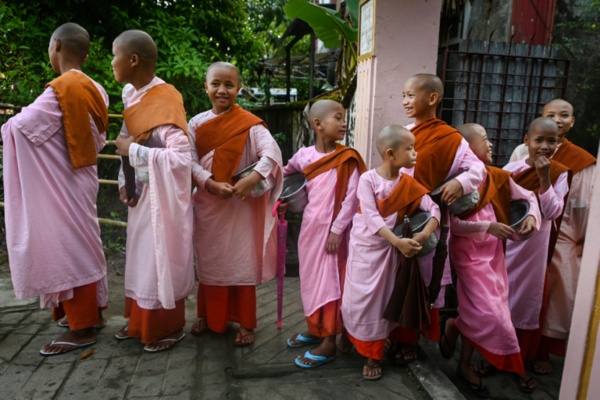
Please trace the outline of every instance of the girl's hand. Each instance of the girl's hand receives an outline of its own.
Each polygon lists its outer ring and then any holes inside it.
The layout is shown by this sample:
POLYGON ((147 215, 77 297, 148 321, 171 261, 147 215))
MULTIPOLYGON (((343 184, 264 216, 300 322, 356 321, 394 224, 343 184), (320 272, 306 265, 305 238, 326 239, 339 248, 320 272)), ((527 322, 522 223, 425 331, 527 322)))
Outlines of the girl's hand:
POLYGON ((449 205, 453 204, 458 199, 463 196, 463 190, 462 186, 458 180, 454 179, 444 185, 441 189, 442 197, 441 195, 441 200, 445 202, 449 205))
POLYGON ((414 232, 412 239, 422 245, 427 241, 430 235, 427 235, 426 232, 422 231, 421 232, 415 233, 414 232))
POLYGON ((122 156, 129 156, 129 149, 134 140, 133 136, 128 136, 118 135, 116 139, 117 154, 121 155, 122 156))
POLYGON ((129 207, 135 207, 137 204, 138 199, 136 198, 130 199, 127 197, 125 185, 119 189, 119 198, 121 202, 129 207))
POLYGON ((253 171, 250 175, 244 178, 237 181, 233 187, 233 191, 236 197, 240 198, 241 200, 245 200, 245 199, 256 185, 259 182, 263 179, 261 175, 257 172, 253 171))
POLYGON ((416 241, 412 239, 403 238, 399 238, 394 246, 407 258, 411 258, 417 254, 423 247, 416 241))
POLYGON ((233 197, 233 186, 226 182, 217 182, 210 178, 205 182, 205 190, 214 195, 220 198, 225 199, 233 197))
POLYGON ((497 237, 502 240, 506 240, 515 233, 513 229, 507 225, 497 222, 491 222, 487 231, 490 234, 497 237))
POLYGON ((536 222, 535 218, 531 215, 529 215, 521 224, 518 234, 521 235, 525 236, 534 231, 535 229, 536 222))
POLYGON ((326 252, 331 254, 333 253, 337 253, 341 239, 341 236, 336 234, 332 232, 331 231, 327 239, 326 246, 326 252))

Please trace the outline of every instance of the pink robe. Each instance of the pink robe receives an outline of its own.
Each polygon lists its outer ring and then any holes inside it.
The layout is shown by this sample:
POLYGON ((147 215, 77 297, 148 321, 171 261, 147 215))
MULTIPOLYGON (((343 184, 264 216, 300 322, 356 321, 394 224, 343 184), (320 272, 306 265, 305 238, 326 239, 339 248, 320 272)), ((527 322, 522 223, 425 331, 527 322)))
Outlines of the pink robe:
MULTIPOLYGON (((61 108, 52 87, 48 87, 34 102, 5 123, 1 128, 3 141, 3 174, 5 195, 7 242, 11 273, 16 296, 20 299, 40 296, 40 307, 57 307, 59 303, 73 298, 73 288, 97 282, 98 303, 99 307, 106 307, 108 301, 106 274, 106 265, 97 217, 96 203, 99 184, 96 165, 76 169, 72 168, 66 145, 61 108)), ((98 132, 90 115, 90 122, 97 152, 103 148, 105 143, 105 132, 98 132)), ((108 96, 102 87, 94 83, 108 107, 108 96)))
MULTIPOLYGON (((175 302, 188 296, 194 288, 193 251, 192 243, 193 221, 193 212, 191 198, 191 155, 188 137, 182 130, 173 125, 163 125, 153 129, 151 136, 143 146, 133 142, 129 150, 130 163, 136 170, 136 181, 138 196, 138 204, 128 209, 125 281, 125 294, 136 301, 142 309, 175 309, 175 302)), ((137 91, 132 85, 126 85, 123 91, 124 108, 128 108, 139 102, 150 88, 165 81, 155 77, 149 84, 137 91)), ((121 173, 119 187, 125 184, 121 173)), ((125 123, 120 134, 127 134, 125 123)))
MULTIPOLYGON (((349 179, 347 192, 340 211, 332 225, 337 177, 337 169, 332 169, 307 182, 306 188, 308 195, 308 203, 303 213, 302 222, 298 243, 299 272, 301 287, 301 295, 305 315, 310 316, 321 307, 330 302, 341 299, 342 293, 339 271, 338 256, 347 259, 348 234, 352 219, 356 212, 358 204, 356 192, 360 174, 356 169, 349 179), (341 254, 330 254, 326 252, 326 244, 330 231, 341 236, 339 250, 341 254)), ((306 148, 301 148, 289 161, 284 170, 285 176, 302 171, 311 164, 324 157, 328 153, 319 153, 314 146, 306 148)))
MULTIPOLYGON (((568 183, 568 173, 566 172, 559 176, 555 184, 544 193, 539 195, 539 201, 542 218, 542 222, 538 231, 525 241, 516 241, 508 240, 506 247, 506 264, 509 282, 509 304, 511 311, 511 315, 515 328, 527 330, 533 330, 539 328, 539 322, 548 257, 548 251, 551 228, 555 218, 561 215, 564 204, 564 198, 569 190, 568 183)), ((512 172, 513 176, 529 168, 528 164, 523 160, 507 164, 504 169, 512 172)))
MULTIPOLYGON (((460 183, 463 189, 463 194, 469 194, 476 191, 485 178, 486 174, 485 166, 474 154, 471 150, 468 143, 463 139, 457 151, 452 165, 446 178, 465 168, 469 168, 468 172, 462 174, 456 178, 460 183)), ((424 282, 431 282, 434 252, 419 258, 419 262, 424 282)), ((442 289, 439 294, 434 306, 438 308, 442 307, 445 303, 444 297, 445 291, 444 285, 451 284, 452 280, 449 263, 447 261, 442 280, 442 289)), ((409 169, 401 169, 402 172, 414 177, 414 168, 409 169)), ((440 233, 439 227, 436 231, 438 238, 440 233)), ((417 164, 419 159, 417 154, 417 164)))
MULTIPOLYGON (((492 204, 488 203, 480 211, 464 220, 452 215, 451 220, 452 237, 449 243, 450 254, 457 277, 458 316, 455 323, 461 334, 475 344, 494 354, 503 356, 520 353, 520 351, 508 304, 509 290, 503 245, 501 240, 487 232, 491 223, 497 221, 492 204)), ((522 188, 510 179, 511 200, 524 199, 530 203, 530 215, 535 216, 537 227, 539 229, 541 218, 535 194, 522 188)))
POLYGON ((203 123, 217 116, 211 110, 194 116, 188 123, 192 146, 193 168, 193 179, 197 186, 194 196, 194 243, 200 284, 216 286, 230 286, 257 285, 273 278, 276 272, 277 241, 276 220, 270 213, 282 190, 282 162, 280 149, 267 129, 261 125, 253 126, 250 130, 244 151, 236 172, 258 161, 258 165, 254 169, 267 180, 268 191, 260 197, 247 197, 244 201, 234 196, 228 199, 221 199, 205 190, 205 181, 212 176, 211 170, 214 150, 209 152, 199 160, 195 146, 195 129, 203 123))
MULTIPOLYGON (((351 336, 363 341, 373 341, 387 338, 389 334, 398 324, 383 319, 382 315, 393 290, 398 264, 398 250, 376 232, 387 225, 391 230, 396 224, 397 212, 385 218, 379 214, 376 202, 389 196, 402 178, 402 174, 394 181, 383 179, 374 169, 366 172, 360 178, 357 191, 357 195, 360 202, 361 213, 354 216, 350 237, 349 251, 342 303, 342 314, 345 327, 351 336)), ((439 207, 425 194, 419 208, 428 212, 439 221, 440 217, 439 207)))

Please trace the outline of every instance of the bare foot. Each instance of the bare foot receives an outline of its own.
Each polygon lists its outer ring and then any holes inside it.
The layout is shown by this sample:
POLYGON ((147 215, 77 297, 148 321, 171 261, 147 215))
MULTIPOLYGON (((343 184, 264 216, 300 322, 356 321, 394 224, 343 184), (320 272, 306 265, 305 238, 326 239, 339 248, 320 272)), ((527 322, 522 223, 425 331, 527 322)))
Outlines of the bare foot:
POLYGON ((552 374, 554 371, 553 365, 550 360, 545 360, 541 361, 539 360, 534 363, 532 368, 533 372, 537 374, 544 375, 552 374))
POLYGON ((234 342, 233 341, 234 346, 242 347, 247 346, 253 344, 255 339, 255 335, 254 330, 250 330, 240 326, 240 327, 236 335, 234 342))
POLYGON ((148 352, 159 352, 163 351, 168 350, 174 346, 186 336, 182 329, 174 333, 152 343, 148 344, 143 349, 148 352))
POLYGON ((532 393, 537 386, 537 380, 533 377, 526 371, 525 374, 513 374, 517 387, 521 392, 526 393, 532 393))
POLYGON ((130 337, 128 334, 128 325, 126 325, 120 329, 115 335, 115 338, 118 340, 123 340, 130 339, 130 337))
POLYGON ((441 353, 444 358, 449 359, 453 356, 458 338, 459 332, 454 326, 454 318, 448 318, 443 320, 442 329, 439 341, 439 349, 441 353))
POLYGON ((418 358, 418 345, 412 345, 397 343, 396 346, 396 352, 394 356, 394 363, 401 366, 406 365, 414 361, 418 358))
POLYGON ((337 346, 342 353, 347 354, 351 353, 353 348, 353 345, 348 336, 346 332, 343 332, 340 336, 337 346))
POLYGON ((62 354, 70 351, 96 343, 96 334, 93 328, 88 328, 80 330, 70 331, 61 336, 57 339, 46 345, 41 348, 40 353, 46 356, 62 354))
POLYGON ((376 380, 381 378, 383 373, 382 365, 380 360, 372 359, 374 358, 369 358, 363 368, 363 378, 366 380, 376 380))
POLYGON ((205 318, 201 318, 197 320, 199 321, 194 322, 191 329, 191 333, 195 336, 200 336, 208 332, 209 328, 207 322, 205 318))

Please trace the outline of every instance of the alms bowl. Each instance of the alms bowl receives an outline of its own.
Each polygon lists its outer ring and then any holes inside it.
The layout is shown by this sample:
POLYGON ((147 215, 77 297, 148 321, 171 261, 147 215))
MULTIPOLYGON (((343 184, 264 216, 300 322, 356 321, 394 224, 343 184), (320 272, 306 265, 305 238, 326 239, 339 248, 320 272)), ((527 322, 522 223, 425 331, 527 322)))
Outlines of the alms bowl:
POLYGON ((516 232, 509 239, 515 241, 521 241, 529 239, 533 234, 535 230, 530 233, 526 235, 519 235, 518 232, 522 223, 529 214, 530 210, 530 205, 528 201, 524 200, 516 200, 510 202, 510 227, 516 232))
MULTIPOLYGON (((422 231, 427 223, 431 218, 431 213, 423 211, 419 211, 409 217, 413 235, 414 234, 422 231)), ((438 237, 434 231, 429 237, 427 241, 424 243, 422 248, 417 255, 419 257, 426 255, 434 251, 438 243, 438 237)), ((393 231, 393 232, 397 237, 401 238, 404 236, 402 235, 404 223, 400 223, 393 231)))
POLYGON ((283 183, 283 187, 280 199, 285 201, 287 204, 287 210, 296 213, 302 212, 308 203, 308 197, 306 189, 307 179, 302 173, 295 173, 284 178, 283 183))
MULTIPOLYGON (((456 200, 452 205, 448 205, 448 209, 455 215, 459 215, 469 210, 476 205, 479 200, 479 194, 478 190, 473 192, 465 195, 456 200)), ((431 192, 431 196, 437 202, 441 201, 441 189, 445 184, 454 179, 463 173, 467 172, 469 168, 460 170, 458 173, 452 175, 445 180, 436 188, 431 192)))
MULTIPOLYGON (((235 186, 236 182, 250 175, 254 170, 254 169, 259 162, 255 162, 240 171, 234 175, 233 174, 232 181, 235 186)), ((267 187, 267 182, 264 178, 256 184, 250 193, 250 197, 258 197, 262 196, 265 192, 267 187)))

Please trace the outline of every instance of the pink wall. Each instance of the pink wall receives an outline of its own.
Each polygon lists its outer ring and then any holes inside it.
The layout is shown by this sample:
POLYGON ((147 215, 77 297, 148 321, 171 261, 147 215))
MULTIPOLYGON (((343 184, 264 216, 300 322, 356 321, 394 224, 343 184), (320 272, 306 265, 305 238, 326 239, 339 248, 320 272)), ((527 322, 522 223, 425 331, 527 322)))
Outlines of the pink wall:
POLYGON ((357 95, 357 123, 355 145, 364 157, 369 167, 377 166, 381 159, 372 144, 378 133, 383 127, 392 123, 406 125, 412 122, 408 119, 402 106, 403 83, 413 74, 423 72, 436 73, 438 48, 438 41, 441 0, 376 0, 375 19, 374 60, 365 60, 361 62, 362 73, 358 77, 357 95), (370 74, 365 73, 365 68, 371 68, 370 74), (359 126, 368 130, 363 132, 359 126), (366 100, 364 96, 373 96, 366 100), (369 82, 363 81, 368 78, 369 82), (362 103, 363 107, 358 106, 362 103))

